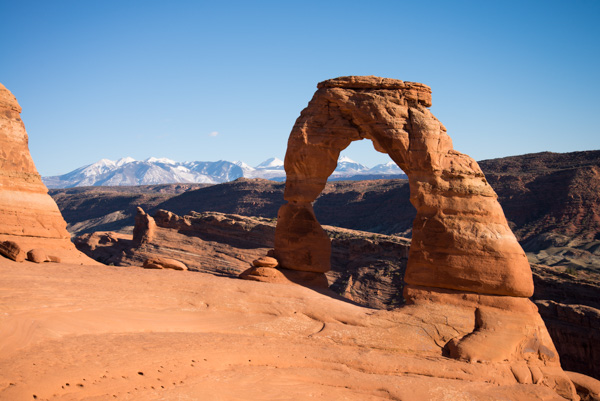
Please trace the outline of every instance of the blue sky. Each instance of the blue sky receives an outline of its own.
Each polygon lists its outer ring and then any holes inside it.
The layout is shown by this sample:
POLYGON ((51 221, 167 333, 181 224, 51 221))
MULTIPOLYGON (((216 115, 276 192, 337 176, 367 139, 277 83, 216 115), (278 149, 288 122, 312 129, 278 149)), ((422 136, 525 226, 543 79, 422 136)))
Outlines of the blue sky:
MULTIPOLYGON (((58 175, 101 159, 167 157, 176 160, 242 160, 253 166, 272 156, 284 157, 289 131, 321 80, 348 75, 374 75, 425 83, 433 88, 433 112, 447 128, 456 149, 478 160, 541 151, 565 152, 600 148, 600 130, 596 121, 600 113, 600 1, 322 1, 102 1, 0 1, 2 49, 0 57, 0 80, 17 98, 23 108, 22 116, 30 138, 30 150, 41 175, 58 175)), ((374 151, 369 142, 351 144, 344 154, 369 166, 390 160, 374 151)))

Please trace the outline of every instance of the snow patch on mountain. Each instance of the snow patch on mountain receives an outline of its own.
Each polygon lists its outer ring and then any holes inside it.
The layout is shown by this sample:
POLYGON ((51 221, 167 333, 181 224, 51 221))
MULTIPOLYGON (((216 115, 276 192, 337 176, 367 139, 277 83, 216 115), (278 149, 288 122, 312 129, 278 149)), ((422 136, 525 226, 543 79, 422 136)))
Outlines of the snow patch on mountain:
POLYGON ((336 169, 334 171, 331 176, 348 175, 359 175, 368 172, 369 168, 353 160, 346 156, 341 156, 339 157, 336 169))
POLYGON ((255 167, 257 169, 264 169, 268 170, 273 169, 283 169, 284 165, 283 161, 275 157, 266 160, 255 167))
POLYGON ((145 162, 152 163, 171 164, 171 165, 178 164, 178 163, 170 159, 166 158, 160 158, 150 157, 146 159, 145 162))
POLYGON ((370 169, 370 172, 374 174, 404 174, 403 170, 395 163, 395 162, 391 161, 390 162, 383 164, 379 164, 370 169))

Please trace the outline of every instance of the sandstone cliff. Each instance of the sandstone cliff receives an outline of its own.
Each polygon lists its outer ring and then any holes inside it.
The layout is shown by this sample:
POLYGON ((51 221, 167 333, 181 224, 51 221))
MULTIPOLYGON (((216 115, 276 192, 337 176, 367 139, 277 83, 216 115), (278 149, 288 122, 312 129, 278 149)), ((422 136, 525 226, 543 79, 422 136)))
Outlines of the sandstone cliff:
POLYGON ((59 255, 64 261, 76 263, 84 261, 93 262, 76 250, 70 240, 70 235, 66 229, 66 224, 54 200, 49 196, 30 155, 28 145, 28 137, 23 123, 20 117, 21 108, 12 93, 0 84, 0 241, 11 241, 17 244, 26 252, 34 248, 46 248, 59 255))

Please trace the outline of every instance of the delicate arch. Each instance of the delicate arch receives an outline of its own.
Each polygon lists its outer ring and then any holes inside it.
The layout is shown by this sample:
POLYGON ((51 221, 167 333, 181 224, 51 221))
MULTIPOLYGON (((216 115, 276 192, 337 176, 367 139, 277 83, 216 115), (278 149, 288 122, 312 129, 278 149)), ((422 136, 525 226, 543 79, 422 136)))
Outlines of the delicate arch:
POLYGON ((445 128, 430 112, 432 90, 424 84, 372 77, 343 77, 321 82, 313 98, 297 120, 290 135, 285 159, 286 185, 284 197, 288 202, 280 208, 275 236, 275 256, 283 268, 300 271, 323 273, 330 269, 330 241, 314 215, 312 203, 323 189, 328 178, 335 169, 340 152, 354 140, 371 139, 376 150, 387 154, 409 177, 412 203, 418 212, 413 224, 413 237, 405 279, 406 283, 413 286, 444 288, 478 293, 530 297, 534 291, 531 271, 525 255, 509 227, 494 193, 475 160, 454 150, 445 128))

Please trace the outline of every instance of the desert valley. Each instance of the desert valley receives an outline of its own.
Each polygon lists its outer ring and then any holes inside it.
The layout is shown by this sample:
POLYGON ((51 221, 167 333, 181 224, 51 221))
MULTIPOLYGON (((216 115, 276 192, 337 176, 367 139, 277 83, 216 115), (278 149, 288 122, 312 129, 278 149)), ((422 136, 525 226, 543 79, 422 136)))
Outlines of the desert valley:
POLYGON ((46 189, 31 158, 19 104, 9 90, 0 85, 0 251, 0 385, 0 400, 600 400, 600 298, 600 151, 531 154, 477 162, 454 149, 444 126, 430 111, 432 90, 426 85, 385 78, 356 76, 321 81, 312 99, 292 128, 285 160, 285 182, 243 177, 230 182, 46 189), (408 178, 349 181, 327 181, 336 169, 341 151, 355 140, 370 140, 379 152, 386 153, 408 178))

